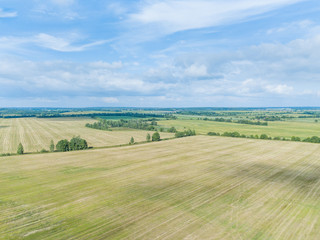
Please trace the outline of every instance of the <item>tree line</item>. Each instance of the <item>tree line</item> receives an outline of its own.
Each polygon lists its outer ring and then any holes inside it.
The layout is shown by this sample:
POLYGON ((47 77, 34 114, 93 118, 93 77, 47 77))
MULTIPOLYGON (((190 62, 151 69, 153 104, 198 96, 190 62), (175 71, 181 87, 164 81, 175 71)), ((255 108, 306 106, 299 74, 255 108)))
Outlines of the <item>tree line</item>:
POLYGON ((253 121, 249 120, 239 119, 241 120, 235 120, 233 121, 232 119, 224 118, 220 117, 222 118, 203 118, 204 121, 208 121, 225 122, 233 123, 244 124, 255 125, 268 126, 268 122, 253 121))
MULTIPOLYGON (((55 146, 53 140, 50 141, 49 150, 43 149, 39 152, 43 153, 51 151, 49 152, 61 152, 72 151, 88 149, 88 145, 86 140, 81 138, 80 136, 74 136, 69 142, 67 139, 59 140, 55 146)), ((17 154, 20 155, 24 154, 24 148, 21 142, 18 146, 17 149, 17 154)))
POLYGON ((208 132, 207 135, 212 136, 223 136, 228 137, 245 138, 258 139, 273 140, 290 141, 303 142, 316 143, 320 143, 320 137, 314 136, 303 139, 299 138, 301 137, 293 136, 290 138, 281 137, 277 136, 272 138, 273 137, 266 135, 268 134, 253 135, 249 135, 241 134, 238 132, 225 132, 221 134, 217 132, 208 132))
POLYGON ((154 120, 146 120, 140 119, 134 120, 136 119, 126 120, 122 119, 118 120, 113 120, 99 119, 99 121, 92 124, 88 123, 84 126, 91 128, 102 130, 108 130, 112 128, 120 127, 138 129, 147 130, 153 131, 151 130, 156 130, 157 122, 154 120))

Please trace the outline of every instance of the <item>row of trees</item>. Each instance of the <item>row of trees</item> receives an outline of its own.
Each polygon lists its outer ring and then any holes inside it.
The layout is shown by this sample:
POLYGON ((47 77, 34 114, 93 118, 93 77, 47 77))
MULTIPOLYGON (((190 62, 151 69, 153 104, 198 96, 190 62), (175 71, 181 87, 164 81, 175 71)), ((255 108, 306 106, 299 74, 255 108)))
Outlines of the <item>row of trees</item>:
MULTIPOLYGON (((55 147, 53 140, 50 141, 50 147, 49 145, 50 152, 58 151, 56 152, 62 152, 78 150, 83 150, 89 148, 86 140, 79 137, 81 136, 74 136, 69 142, 67 139, 59 140, 55 147)), ((22 144, 23 143, 19 143, 17 150, 17 154, 22 155, 20 154, 24 154, 24 148, 22 144)), ((48 150, 43 149, 39 152, 49 152, 48 150)))
POLYGON ((241 119, 239 120, 234 120, 234 121, 231 119, 225 118, 219 117, 221 118, 209 118, 205 117, 207 118, 203 118, 203 120, 208 121, 224 122, 233 123, 244 124, 255 125, 268 126, 268 123, 267 122, 255 121, 241 119))
MULTIPOLYGON (((153 141, 159 141, 161 140, 159 132, 155 132, 155 134, 154 132, 151 138, 151 135, 148 133, 146 136, 146 141, 149 142, 152 140, 153 141)), ((133 137, 132 136, 129 142, 130 145, 135 143, 135 141, 133 137)))
POLYGON ((126 120, 122 119, 118 120, 112 120, 100 119, 99 121, 92 124, 88 123, 84 126, 91 128, 102 130, 109 130, 109 128, 123 127, 128 128, 138 129, 147 130, 156 130, 157 122, 154 120, 145 120, 141 119, 135 120, 126 120))
POLYGON ((271 137, 266 134, 256 135, 249 135, 241 134, 238 132, 225 132, 222 134, 215 132, 208 132, 207 134, 210 136, 223 136, 230 137, 247 138, 258 139, 275 140, 288 141, 292 141, 316 143, 320 143, 320 138, 316 136, 310 137, 303 139, 299 138, 301 137, 292 136, 291 138, 279 137, 280 136, 275 137, 271 137))
POLYGON ((182 131, 178 131, 175 133, 175 137, 178 138, 189 136, 193 136, 197 134, 196 133, 195 130, 187 129, 189 130, 182 131))

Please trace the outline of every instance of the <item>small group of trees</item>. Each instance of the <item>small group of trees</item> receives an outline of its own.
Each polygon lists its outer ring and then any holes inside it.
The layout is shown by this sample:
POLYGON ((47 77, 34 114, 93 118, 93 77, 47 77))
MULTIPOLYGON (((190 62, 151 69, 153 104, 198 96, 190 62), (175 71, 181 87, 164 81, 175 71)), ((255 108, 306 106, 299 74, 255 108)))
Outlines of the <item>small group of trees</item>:
MULTIPOLYGON (((152 140, 153 141, 159 141, 161 140, 159 132, 154 132, 152 136, 148 133, 146 136, 146 141, 149 142, 152 140)), ((135 141, 133 137, 132 136, 129 142, 129 145, 135 144, 135 141)))
POLYGON ((146 136, 146 140, 147 142, 154 141, 160 141, 161 139, 159 132, 154 132, 152 135, 152 136, 148 133, 146 136))
POLYGON ((187 129, 189 130, 182 131, 178 131, 175 133, 175 137, 178 138, 189 136, 193 136, 197 134, 196 133, 195 130, 187 129))
MULTIPOLYGON (((75 136, 77 137, 73 137, 69 142, 67 139, 60 140, 56 145, 56 151, 61 152, 71 151, 78 150, 83 150, 89 148, 86 140, 79 137, 81 136, 75 136)), ((50 150, 52 149, 52 145, 50 145, 50 150)))

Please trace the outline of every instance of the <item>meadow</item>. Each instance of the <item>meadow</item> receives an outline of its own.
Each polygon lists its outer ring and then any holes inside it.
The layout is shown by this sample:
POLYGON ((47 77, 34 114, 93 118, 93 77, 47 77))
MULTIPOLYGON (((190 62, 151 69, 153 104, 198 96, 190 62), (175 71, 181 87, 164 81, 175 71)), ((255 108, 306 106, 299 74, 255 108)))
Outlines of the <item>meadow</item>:
POLYGON ((193 239, 319 239, 320 221, 320 145, 304 143, 203 136, 195 136, 159 142, 128 146, 119 148, 97 149, 73 152, 14 156, 0 158, 0 177, 1 181, 0 196, 0 239, 193 239))
MULTIPOLYGON (((9 119, 0 118, 0 153, 14 153, 17 151, 17 147, 20 142, 22 143, 26 152, 35 152, 44 149, 49 150, 50 141, 52 140, 56 143, 60 140, 65 138, 70 140, 73 136, 78 136, 78 135, 87 140, 89 146, 98 147, 110 146, 123 144, 127 144, 132 136, 135 140, 137 142, 145 141, 147 133, 153 134, 152 132, 129 129, 120 129, 113 131, 102 131, 94 129, 86 128, 84 124, 98 121, 90 118, 7 118, 9 119)), ((166 138, 174 136, 170 133, 162 133, 161 137, 166 138)))

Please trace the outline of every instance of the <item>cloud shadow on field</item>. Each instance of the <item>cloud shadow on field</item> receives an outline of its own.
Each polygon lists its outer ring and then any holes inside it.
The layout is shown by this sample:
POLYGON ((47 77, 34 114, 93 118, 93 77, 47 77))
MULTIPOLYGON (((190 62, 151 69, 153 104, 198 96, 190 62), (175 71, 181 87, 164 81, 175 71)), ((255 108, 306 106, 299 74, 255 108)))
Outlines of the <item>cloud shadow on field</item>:
POLYGON ((261 181, 278 183, 286 185, 287 184, 296 188, 299 188, 300 191, 304 191, 308 192, 312 187, 320 181, 320 165, 310 164, 303 164, 290 167, 282 167, 258 163, 253 165, 243 166, 236 170, 235 175, 239 176, 243 176, 247 177, 254 178, 261 181))

